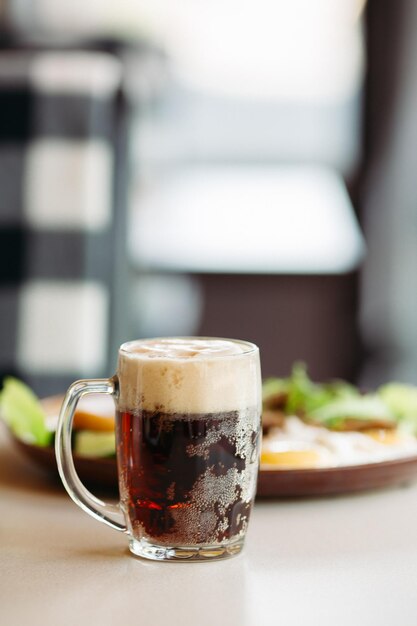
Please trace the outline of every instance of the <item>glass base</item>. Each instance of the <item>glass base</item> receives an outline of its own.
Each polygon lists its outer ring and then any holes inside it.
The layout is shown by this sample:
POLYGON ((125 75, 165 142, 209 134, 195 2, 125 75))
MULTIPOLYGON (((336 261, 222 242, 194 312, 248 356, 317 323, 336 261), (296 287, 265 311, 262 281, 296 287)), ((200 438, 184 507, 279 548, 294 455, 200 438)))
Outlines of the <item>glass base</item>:
POLYGON ((161 561, 180 561, 185 562, 194 561, 213 561, 232 557, 240 553, 243 547, 244 542, 243 538, 233 543, 222 545, 192 546, 177 547, 167 546, 159 546, 144 540, 140 541, 132 538, 129 544, 130 551, 136 556, 152 560, 161 561))

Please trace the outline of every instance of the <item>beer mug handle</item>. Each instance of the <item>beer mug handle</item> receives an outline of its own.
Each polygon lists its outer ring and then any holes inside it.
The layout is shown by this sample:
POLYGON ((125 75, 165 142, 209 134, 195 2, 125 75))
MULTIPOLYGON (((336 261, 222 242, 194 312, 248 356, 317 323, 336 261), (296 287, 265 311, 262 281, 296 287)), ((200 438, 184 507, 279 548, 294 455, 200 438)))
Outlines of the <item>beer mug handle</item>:
POLYGON ((107 524, 117 530, 128 533, 124 515, 119 504, 115 505, 105 503, 89 492, 79 478, 74 465, 71 444, 71 437, 74 414, 79 401, 84 395, 101 393, 112 395, 116 394, 116 378, 108 379, 82 380, 74 382, 69 388, 63 402, 58 421, 55 444, 55 450, 59 474, 68 493, 74 502, 82 509, 96 519, 107 524))

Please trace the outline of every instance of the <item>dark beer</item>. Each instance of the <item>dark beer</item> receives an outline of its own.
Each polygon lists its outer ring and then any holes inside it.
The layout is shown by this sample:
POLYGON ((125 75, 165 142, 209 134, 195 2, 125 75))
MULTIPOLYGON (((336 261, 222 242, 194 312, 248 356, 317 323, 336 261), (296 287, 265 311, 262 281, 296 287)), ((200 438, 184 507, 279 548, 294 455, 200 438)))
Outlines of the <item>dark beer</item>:
POLYGON ((259 408, 255 407, 247 410, 202 414, 166 413, 159 411, 119 411, 117 417, 117 450, 119 470, 121 500, 133 538, 167 546, 217 545, 232 542, 244 536, 249 518, 256 485, 259 450, 259 408))
POLYGON ((192 559, 223 558, 237 553, 242 549, 256 487, 258 465, 261 400, 261 384, 258 349, 253 344, 234 340, 207 338, 164 338, 129 342, 120 347, 118 369, 116 437, 121 504, 131 538, 130 549, 134 554, 154 559, 192 559))

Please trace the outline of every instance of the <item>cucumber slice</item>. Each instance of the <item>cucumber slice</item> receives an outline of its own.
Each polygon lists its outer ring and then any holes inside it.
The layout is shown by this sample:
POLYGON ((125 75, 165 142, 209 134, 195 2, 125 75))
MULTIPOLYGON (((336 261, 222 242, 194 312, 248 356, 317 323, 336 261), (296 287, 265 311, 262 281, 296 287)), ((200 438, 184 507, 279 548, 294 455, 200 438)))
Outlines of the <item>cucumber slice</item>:
POLYGON ((84 430, 75 433, 74 446, 74 452, 80 456, 92 458, 101 458, 115 455, 116 448, 115 443, 115 432, 100 432, 84 430))

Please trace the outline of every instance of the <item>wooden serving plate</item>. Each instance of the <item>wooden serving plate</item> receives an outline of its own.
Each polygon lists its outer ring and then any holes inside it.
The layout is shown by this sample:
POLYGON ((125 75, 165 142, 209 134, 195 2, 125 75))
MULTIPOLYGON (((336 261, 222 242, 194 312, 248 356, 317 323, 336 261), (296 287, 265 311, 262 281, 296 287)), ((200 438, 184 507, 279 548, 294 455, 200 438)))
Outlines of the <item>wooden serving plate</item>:
MULTIPOLYGON (((115 458, 89 458, 73 455, 76 470, 81 480, 88 486, 97 486, 114 490, 118 490, 117 467, 117 463, 115 458)), ((13 436, 13 440, 22 453, 39 466, 58 477, 58 471, 54 448, 50 446, 46 447, 41 447, 29 444, 22 441, 13 436)))
MULTIPOLYGON (((327 468, 309 469, 292 469, 260 470, 258 478, 257 496, 266 498, 324 496, 363 491, 407 484, 417 479, 417 455, 409 457, 403 457, 393 460, 357 465, 327 468)), ((79 478, 90 488, 98 487, 117 492, 118 486, 116 458, 91 458, 81 457, 73 454, 74 462, 79 478)), ((10 433, 13 440, 22 453, 53 476, 58 477, 54 446, 40 447, 23 442, 10 433)), ((43 405, 48 414, 55 414, 61 403, 62 395, 42 400, 43 405)))
MULTIPOLYGON (((417 456, 367 464, 332 468, 310 469, 272 470, 260 470, 258 480, 257 496, 269 498, 282 497, 324 496, 363 491, 407 484, 417 479, 417 456)), ((117 478, 117 464, 114 458, 91 459, 74 455, 74 463, 80 478, 88 486, 96 486, 117 491, 118 487, 117 478)), ((13 437, 16 444, 21 451, 34 462, 57 476, 57 469, 54 448, 50 447, 43 448, 25 443, 13 437)))
POLYGON ((357 492, 408 484, 417 479, 417 456, 366 464, 327 468, 313 469, 269 470, 259 471, 257 495, 263 497, 287 497, 320 496, 357 492))

